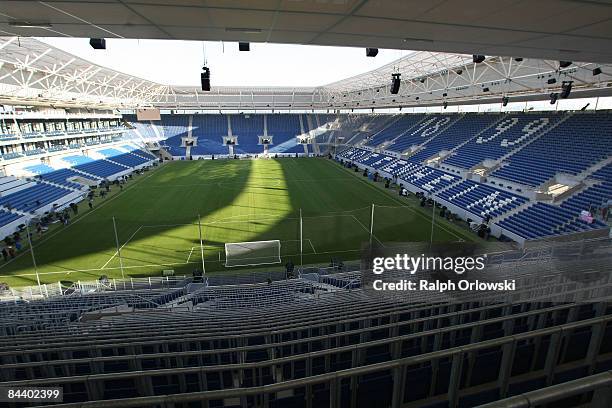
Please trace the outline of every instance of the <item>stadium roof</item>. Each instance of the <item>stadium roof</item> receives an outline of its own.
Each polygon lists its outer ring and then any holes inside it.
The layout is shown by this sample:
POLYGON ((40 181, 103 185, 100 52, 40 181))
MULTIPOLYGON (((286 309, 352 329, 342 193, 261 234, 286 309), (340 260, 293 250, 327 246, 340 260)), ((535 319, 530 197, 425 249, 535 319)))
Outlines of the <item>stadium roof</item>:
POLYGON ((515 56, 556 60, 612 62, 612 31, 610 27, 612 4, 606 0, 456 0, 312 0, 308 1, 250 0, 174 0, 16 1, 2 1, 0 28, 4 35, 171 39, 241 41, 385 48, 392 49, 425 50, 458 53, 515 56))
POLYGON ((261 109, 335 109, 425 106, 447 104, 463 104, 499 101, 503 95, 514 101, 546 99, 551 92, 560 92, 562 81, 573 81, 572 97, 612 95, 612 65, 576 62, 562 69, 558 61, 505 57, 487 57, 483 63, 473 63, 471 55, 421 51, 412 53, 378 69, 333 83, 314 87, 216 87, 210 92, 203 92, 196 87, 182 87, 160 84, 97 65, 32 38, 5 37, 0 39, 0 102, 10 104, 37 104, 65 106, 86 106, 116 108, 134 108, 140 106, 152 106, 169 109, 234 109, 238 110, 261 109), (392 73, 400 73, 402 81, 399 94, 391 95, 389 86, 392 73), (601 69, 601 73, 594 75, 595 68, 601 69))

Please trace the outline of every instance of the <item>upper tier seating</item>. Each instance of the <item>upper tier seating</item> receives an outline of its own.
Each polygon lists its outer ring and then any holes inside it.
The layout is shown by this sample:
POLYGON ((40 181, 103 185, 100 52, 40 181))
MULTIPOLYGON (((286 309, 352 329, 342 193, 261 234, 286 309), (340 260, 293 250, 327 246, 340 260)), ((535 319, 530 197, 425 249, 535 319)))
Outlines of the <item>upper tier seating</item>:
POLYGON ((103 149, 96 151, 101 154, 105 157, 107 158, 123 154, 124 153, 114 148, 106 148, 108 149, 103 149))
POLYGON ((587 112, 573 114, 560 126, 553 129, 509 158, 504 166, 492 173, 492 176, 501 178, 526 185, 537 186, 550 179, 558 172, 576 175, 593 165, 612 156, 612 115, 605 113, 593 113, 587 112))
POLYGON ((448 151, 462 144, 500 119, 502 115, 496 114, 466 114, 447 129, 439 133, 420 150, 409 158, 410 161, 417 162, 421 162, 444 150, 448 151))
POLYGON ((591 178, 597 180, 597 184, 587 188, 563 202, 560 206, 572 211, 577 214, 584 210, 588 211, 591 207, 598 208, 608 203, 608 201, 612 199, 612 163, 602 168, 591 175, 591 178))
POLYGON ((455 121, 461 117, 457 115, 431 115, 426 117, 411 127, 404 133, 392 144, 385 149, 398 152, 403 152, 409 149, 410 147, 422 144, 453 123, 455 121))
POLYGON ((95 160, 85 156, 75 155, 73 156, 67 156, 62 158, 62 160, 68 163, 73 166, 92 162, 95 160))
MULTIPOLYGON (((147 139, 155 139, 158 137, 153 128, 153 124, 157 124, 160 122, 144 121, 138 121, 136 115, 125 115, 124 118, 133 126, 137 129, 141 136, 147 139)), ((179 116, 178 114, 173 116, 179 116)))
POLYGON ((35 175, 40 175, 52 172, 55 170, 53 168, 47 165, 43 164, 36 164, 38 165, 29 166, 24 168, 24 170, 26 170, 34 174, 35 175))
POLYGON ((604 227, 605 226, 602 222, 597 220, 590 224, 578 219, 579 213, 553 205, 542 203, 536 203, 501 221, 499 225, 503 228, 527 239, 531 239, 578 232, 582 232, 604 227))
POLYGON ((564 117, 564 115, 539 112, 534 114, 522 113, 516 113, 510 114, 495 125, 456 150, 452 155, 444 160, 446 164, 469 169, 487 159, 496 160, 507 154, 550 129, 559 120, 564 117))
POLYGON ((178 136, 180 142, 180 137, 185 137, 188 135, 189 115, 161 115, 162 123, 163 136, 167 139, 178 136))
POLYGON ((421 114, 407 114, 405 115, 401 115, 394 119, 394 121, 374 135, 366 143, 367 146, 375 147, 380 145, 383 143, 391 141, 406 132, 427 117, 421 114))
POLYGON ((493 218, 497 217, 527 202, 527 198, 494 188, 488 185, 479 183, 469 180, 465 180, 460 183, 444 191, 440 194, 440 198, 444 199, 478 216, 483 217, 489 216, 493 218))

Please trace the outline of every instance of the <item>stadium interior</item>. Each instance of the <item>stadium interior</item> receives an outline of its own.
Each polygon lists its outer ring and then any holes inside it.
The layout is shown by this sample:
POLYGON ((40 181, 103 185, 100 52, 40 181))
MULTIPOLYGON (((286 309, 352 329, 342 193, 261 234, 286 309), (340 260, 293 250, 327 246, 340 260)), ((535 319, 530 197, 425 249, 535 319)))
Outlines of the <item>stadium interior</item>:
MULTIPOLYGON (((222 407, 331 408, 612 407, 612 48, 612 4, 605 1, 419 1, 365 0, 313 1, 15 1, 0 1, 0 347, 0 403, 8 406, 204 408, 222 407), (340 80, 308 86, 219 84, 205 45, 215 42, 249 57, 266 43, 290 45, 296 52, 274 58, 298 58, 305 46, 357 48, 365 61, 376 61, 392 49, 398 55, 354 76, 338 72, 340 80), (171 48, 181 40, 202 45, 204 65, 190 85, 175 85, 124 72, 121 59, 103 58, 107 48, 127 40, 164 40, 157 57, 172 59, 171 48), (372 267, 377 258, 399 254, 482 260, 482 269, 452 273, 443 267, 387 268, 383 279, 372 267), (426 275, 449 287, 376 290, 379 279, 408 286, 426 275), (55 42, 59 36, 82 42, 101 56, 95 61, 55 42)), ((275 73, 274 59, 262 68, 275 73)), ((292 73, 277 72, 278 77, 292 79, 292 73)), ((319 59, 322 69, 333 62, 319 59)))

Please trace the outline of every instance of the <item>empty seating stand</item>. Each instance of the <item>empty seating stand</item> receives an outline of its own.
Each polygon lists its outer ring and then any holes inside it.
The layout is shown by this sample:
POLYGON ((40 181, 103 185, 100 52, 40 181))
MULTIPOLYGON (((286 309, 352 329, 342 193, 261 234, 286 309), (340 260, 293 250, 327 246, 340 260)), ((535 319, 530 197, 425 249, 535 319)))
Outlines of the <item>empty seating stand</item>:
MULTIPOLYGON (((302 133, 300 125, 300 115, 292 114, 266 114, 267 134, 272 137, 272 143, 269 147, 269 153, 304 153, 304 149, 303 145, 297 143, 297 135, 302 133)), ((303 121, 305 133, 307 130, 307 121, 305 118, 303 121)))
POLYGON ((9 208, 14 208, 26 212, 32 212, 46 205, 50 204, 67 195, 73 193, 73 190, 46 184, 37 183, 31 187, 21 190, 17 192, 0 197, 0 205, 9 208))
POLYGON ((388 150, 395 151, 400 153, 406 151, 411 147, 421 145, 430 139, 450 125, 460 117, 457 115, 431 115, 426 117, 412 126, 403 133, 389 146, 385 148, 388 150))
POLYGON ((499 226, 509 231, 527 239, 533 239, 579 232, 583 232, 605 227, 603 223, 597 220, 590 224, 579 219, 579 213, 558 206, 542 203, 537 203, 514 214, 498 223, 499 226))
POLYGON ((133 168, 147 163, 151 160, 148 160, 136 155, 129 153, 120 154, 115 156, 109 157, 107 160, 126 166, 133 168))
POLYGON ((397 138, 407 132, 424 119, 426 115, 418 114, 407 114, 405 115, 399 115, 389 124, 381 130, 373 135, 366 143, 367 146, 376 147, 386 142, 389 142, 397 138))
POLYGON ((239 114, 229 116, 232 128, 232 134, 237 137, 237 144, 234 148, 235 153, 247 153, 252 154, 263 153, 263 145, 260 145, 258 136, 264 135, 264 124, 263 115, 245 115, 239 114))
POLYGON ((15 213, 13 213, 3 209, 0 209, 0 227, 7 225, 21 218, 22 218, 22 216, 15 213))
POLYGON ((483 184, 469 180, 465 180, 460 183, 451 187, 440 194, 441 198, 473 214, 484 218, 487 216, 494 218, 499 216, 527 202, 527 198, 483 184))
POLYGON ((607 205, 608 201, 612 199, 612 165, 608 165, 592 174, 591 178, 596 184, 583 190, 564 201, 561 205, 561 207, 572 211, 577 214, 584 210, 588 211, 592 208, 598 208, 607 205))
POLYGON ((67 187, 79 190, 83 188, 82 184, 78 184, 67 180, 69 178, 76 177, 93 180, 95 180, 90 177, 88 177, 71 169, 61 169, 50 172, 41 175, 37 178, 67 187))
POLYGON ((504 166, 492 173, 492 176, 531 186, 537 186, 550 179, 558 173, 576 175, 612 155, 612 137, 608 136, 612 133, 612 115, 605 113, 597 113, 583 112, 574 114, 563 123, 509 158, 504 166))
POLYGON ((95 161, 74 166, 74 168, 80 171, 102 178, 106 178, 125 171, 129 169, 128 168, 112 162, 107 160, 98 160, 95 161))
POLYGON ((466 114, 448 128, 438 134, 431 140, 423 146, 423 148, 409 158, 412 162, 421 162, 442 151, 449 151, 454 148, 465 142, 486 129, 501 118, 501 114, 466 114))
POLYGON ((537 112, 532 114, 525 113, 510 114, 482 133, 454 151, 452 155, 443 161, 447 164, 468 169, 486 160, 496 160, 518 148, 532 139, 547 131, 559 120, 565 117, 561 114, 537 112))
MULTIPOLYGON (((195 395, 197 405, 218 406, 258 406, 257 399, 266 401, 265 406, 280 408, 311 407, 389 407, 395 402, 412 407, 472 407, 512 395, 609 370, 612 363, 612 287, 609 281, 590 281, 579 287, 560 272, 539 273, 538 266, 507 260, 498 268, 517 280, 517 290, 510 294, 468 292, 449 303, 446 294, 414 292, 404 298, 393 296, 374 296, 351 284, 360 273, 322 275, 322 284, 336 288, 328 292, 317 289, 318 282, 295 279, 271 283, 210 287, 191 293, 186 290, 118 291, 86 294, 51 300, 0 304, 0 313, 13 317, 0 325, 0 386, 62 386, 64 403, 71 407, 89 403, 137 406, 190 406, 195 395), (119 304, 132 308, 126 313, 117 312, 102 319, 79 318, 119 304), (159 306, 188 300, 196 305, 189 310, 170 310, 159 306)), ((473 278, 490 278, 498 269, 475 274, 473 278)), ((520 259, 524 253, 515 251, 511 256, 520 259)))
POLYGON ((191 155, 219 155, 228 154, 229 150, 227 146, 223 144, 223 137, 228 135, 228 123, 226 115, 192 115, 192 136, 197 139, 197 145, 191 148, 191 155))

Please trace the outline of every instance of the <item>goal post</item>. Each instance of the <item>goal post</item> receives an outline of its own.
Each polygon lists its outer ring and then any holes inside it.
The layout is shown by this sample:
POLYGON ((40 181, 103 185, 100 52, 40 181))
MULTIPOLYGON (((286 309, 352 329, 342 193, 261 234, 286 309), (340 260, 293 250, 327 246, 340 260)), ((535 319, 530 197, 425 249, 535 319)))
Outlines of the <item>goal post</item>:
POLYGON ((253 266, 269 264, 276 264, 281 263, 281 244, 280 240, 269 240, 265 241, 257 241, 247 242, 225 243, 225 266, 230 267, 253 266))

